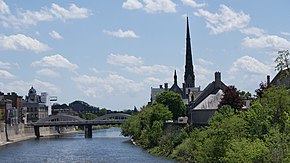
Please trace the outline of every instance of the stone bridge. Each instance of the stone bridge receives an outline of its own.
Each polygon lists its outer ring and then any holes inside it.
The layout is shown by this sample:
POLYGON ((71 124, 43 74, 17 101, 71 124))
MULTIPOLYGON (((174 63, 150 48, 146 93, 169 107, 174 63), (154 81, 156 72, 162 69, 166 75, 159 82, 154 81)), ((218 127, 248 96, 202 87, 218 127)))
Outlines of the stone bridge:
POLYGON ((65 115, 54 115, 41 119, 34 123, 33 124, 36 137, 39 138, 40 136, 40 132, 39 128, 42 127, 51 127, 56 126, 60 127, 73 126, 84 126, 85 134, 85 138, 92 138, 92 126, 95 125, 109 125, 122 124, 130 115, 122 113, 113 113, 111 114, 107 114, 97 118, 94 120, 85 120, 77 116, 65 115))

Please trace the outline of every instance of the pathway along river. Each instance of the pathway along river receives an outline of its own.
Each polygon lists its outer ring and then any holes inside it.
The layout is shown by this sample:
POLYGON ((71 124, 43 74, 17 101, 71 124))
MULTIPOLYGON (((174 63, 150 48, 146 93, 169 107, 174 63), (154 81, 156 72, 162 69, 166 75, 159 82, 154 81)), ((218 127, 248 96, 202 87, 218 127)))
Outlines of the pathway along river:
POLYGON ((102 129, 93 131, 93 139, 84 139, 84 133, 67 134, 62 136, 44 137, 37 140, 33 139, 3 146, 0 147, 0 162, 3 163, 40 163, 88 163, 113 163, 117 162, 132 163, 146 163, 173 162, 172 160, 168 160, 160 157, 153 156, 149 154, 141 148, 130 143, 130 139, 121 135, 120 128, 111 128, 107 129, 102 129))

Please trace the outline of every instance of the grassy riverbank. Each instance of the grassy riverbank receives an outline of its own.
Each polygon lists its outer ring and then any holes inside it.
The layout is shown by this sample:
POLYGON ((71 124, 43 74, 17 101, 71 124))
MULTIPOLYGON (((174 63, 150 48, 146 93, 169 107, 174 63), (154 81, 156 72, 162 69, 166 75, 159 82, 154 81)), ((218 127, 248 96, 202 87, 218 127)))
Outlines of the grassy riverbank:
POLYGON ((248 110, 239 110, 229 105, 222 105, 210 121, 209 125, 201 128, 196 128, 190 131, 187 127, 181 128, 166 126, 164 122, 170 114, 164 106, 156 104, 146 108, 137 115, 131 116, 122 126, 122 134, 133 138, 137 145, 141 146, 152 154, 156 154, 174 159, 180 162, 272 162, 290 162, 290 90, 283 88, 268 88, 263 92, 263 96, 254 100, 248 110))

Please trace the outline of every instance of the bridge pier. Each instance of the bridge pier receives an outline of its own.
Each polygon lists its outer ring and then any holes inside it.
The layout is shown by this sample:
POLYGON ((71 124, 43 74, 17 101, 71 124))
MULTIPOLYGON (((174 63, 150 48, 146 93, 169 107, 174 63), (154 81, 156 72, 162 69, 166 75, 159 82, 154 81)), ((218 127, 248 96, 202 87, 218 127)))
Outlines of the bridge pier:
POLYGON ((34 126, 35 137, 36 136, 38 138, 40 138, 40 133, 39 126, 34 126))
POLYGON ((86 125, 84 126, 85 134, 85 138, 92 138, 92 125, 86 125))

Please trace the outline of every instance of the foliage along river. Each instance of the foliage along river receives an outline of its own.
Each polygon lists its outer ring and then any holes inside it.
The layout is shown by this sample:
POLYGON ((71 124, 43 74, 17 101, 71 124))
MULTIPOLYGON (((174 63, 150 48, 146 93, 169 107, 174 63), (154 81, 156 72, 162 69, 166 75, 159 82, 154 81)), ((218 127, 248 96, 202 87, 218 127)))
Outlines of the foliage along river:
POLYGON ((167 159, 151 155, 141 148, 132 144, 129 138, 122 136, 120 132, 120 128, 111 128, 107 129, 94 130, 92 139, 84 139, 84 133, 79 133, 69 134, 61 136, 43 137, 38 140, 32 139, 24 141, 3 146, 0 147, 0 162, 3 163, 27 163, 66 163, 68 162, 73 163, 112 163, 116 162, 121 163, 121 162, 128 163, 145 163, 174 162, 171 160, 167 160, 167 159))

